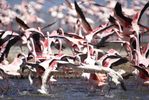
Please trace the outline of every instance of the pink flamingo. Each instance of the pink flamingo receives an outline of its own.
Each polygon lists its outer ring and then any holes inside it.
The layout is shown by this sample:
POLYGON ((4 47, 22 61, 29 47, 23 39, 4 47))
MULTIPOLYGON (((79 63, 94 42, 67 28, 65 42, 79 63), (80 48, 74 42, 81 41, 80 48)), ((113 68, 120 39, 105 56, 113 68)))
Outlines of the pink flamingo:
POLYGON ((8 55, 10 48, 18 41, 22 39, 19 38, 19 34, 16 33, 11 31, 2 31, 0 35, 0 50, 1 54, 0 61, 1 62, 4 64, 8 64, 8 61, 6 59, 8 55))
MULTIPOLYGON (((74 63, 72 63, 65 61, 58 61, 58 63, 62 64, 67 67, 70 67, 77 70, 77 69, 82 70, 85 72, 90 73, 94 73, 92 74, 97 73, 97 77, 98 77, 98 73, 103 73, 104 72, 108 74, 112 79, 113 82, 117 85, 121 83, 122 81, 123 83, 123 79, 121 75, 117 72, 110 68, 101 66, 102 65, 95 65, 85 64, 81 65, 83 64, 79 65, 74 63)), ((101 82, 101 83, 104 82, 105 79, 104 74, 102 78, 101 76, 100 79, 103 79, 101 82)), ((94 81, 98 81, 98 85, 100 82, 100 80, 99 81, 98 79, 94 81)), ((92 77, 93 79, 95 78, 93 77, 92 77)), ((96 77, 96 74, 95 75, 96 77)))
MULTIPOLYGON (((132 20, 131 18, 124 16, 124 14, 122 12, 121 4, 118 2, 117 2, 114 9, 114 18, 115 16, 117 21, 118 19, 118 21, 123 28, 123 31, 119 33, 122 34, 125 38, 129 38, 129 35, 133 34, 135 31, 135 33, 139 39, 139 35, 138 37, 139 34, 140 28, 141 27, 144 25, 140 25, 140 20, 142 16, 142 15, 144 12, 149 6, 149 2, 147 2, 143 9, 135 15, 134 16, 132 20)), ((148 28, 144 27, 142 28, 144 28, 148 30, 148 28)))
POLYGON ((107 51, 107 54, 104 55, 100 58, 97 60, 105 67, 111 67, 112 69, 112 66, 117 66, 124 63, 128 62, 128 59, 124 57, 123 57, 118 53, 119 52, 113 49, 109 49, 111 50, 107 51))
POLYGON ((138 74, 139 77, 143 79, 145 84, 147 85, 148 83, 148 78, 149 80, 148 75, 148 71, 147 67, 149 66, 149 62, 148 64, 149 59, 147 58, 149 49, 149 45, 148 43, 145 47, 145 49, 141 48, 141 46, 138 38, 136 38, 138 37, 134 35, 130 35, 130 45, 132 56, 130 60, 134 65, 134 67, 140 72, 135 74, 138 74))
MULTIPOLYGON (((30 71, 35 71, 40 78, 39 82, 40 84, 40 89, 39 87, 38 91, 43 94, 48 94, 48 90, 46 89, 48 89, 48 85, 47 84, 50 78, 50 81, 53 81, 53 79, 51 75, 51 72, 55 72, 55 71, 57 68, 57 60, 59 60, 63 57, 65 56, 63 55, 58 55, 56 56, 51 56, 51 57, 50 59, 46 59, 46 60, 37 64, 26 63, 26 67, 27 67, 32 70, 30 71), (34 70, 31 69, 36 69, 34 70)), ((30 84, 32 85, 34 81, 33 81, 31 77, 31 72, 29 75, 30 84)), ((54 81, 56 81, 55 78, 54 81)))
POLYGON ((140 72, 136 74, 138 74, 140 78, 144 80, 143 84, 148 86, 149 84, 149 70, 148 69, 144 67, 145 66, 141 64, 138 66, 132 66, 134 67, 140 72))
MULTIPOLYGON (((64 40, 68 45, 68 47, 69 45, 72 50, 74 49, 75 51, 77 47, 78 51, 81 51, 81 49, 83 46, 83 45, 86 41, 84 39, 80 38, 79 39, 66 36, 63 36, 57 35, 55 36, 49 36, 49 38, 57 38, 64 39, 64 40)), ((61 43, 60 45, 62 45, 61 43)))
POLYGON ((25 54, 18 54, 17 58, 14 58, 13 62, 7 65, 1 65, 0 67, 1 71, 2 69, 4 73, 11 76, 19 76, 22 74, 19 72, 18 71, 22 68, 20 67, 24 65, 24 63, 23 63, 26 58, 24 55, 25 54))
POLYGON ((93 39, 96 34, 97 36, 97 34, 102 32, 108 29, 109 29, 109 31, 107 34, 105 33, 102 34, 104 35, 99 38, 104 39, 106 39, 102 41, 104 41, 107 39, 103 37, 106 37, 110 35, 114 33, 113 32, 109 32, 111 31, 110 28, 112 28, 113 25, 103 27, 99 27, 94 29, 92 29, 90 25, 87 21, 81 9, 78 5, 76 1, 75 2, 75 8, 78 15, 81 19, 83 27, 85 30, 85 37, 87 41, 87 42, 91 43, 91 42, 93 39))
POLYGON ((8 56, 9 52, 11 47, 20 40, 22 39, 18 36, 15 36, 15 37, 9 40, 5 47, 6 48, 2 48, 5 50, 1 51, 2 53, 1 52, 0 62, 1 62, 5 61, 8 56))
MULTIPOLYGON (((21 38, 27 42, 23 42, 26 43, 28 48, 30 52, 33 52, 31 53, 35 56, 35 60, 37 60, 37 57, 39 54, 40 56, 43 51, 44 47, 43 40, 42 42, 41 38, 44 38, 44 34, 42 33, 40 28, 36 29, 34 28, 30 28, 27 24, 26 25, 24 21, 17 17, 16 16, 16 20, 18 24, 22 27, 23 27, 24 31, 21 37, 23 37, 21 38)), ((44 29, 44 28, 45 27, 41 28, 44 29)), ((51 25, 53 25, 52 23, 51 25)))
POLYGON ((149 44, 147 45, 145 50, 142 52, 142 50, 141 50, 139 41, 136 36, 132 35, 131 37, 131 41, 129 42, 132 42, 132 52, 134 56, 135 65, 139 66, 137 65, 142 64, 146 67, 148 67, 149 63, 148 62, 149 59, 147 58, 147 54, 149 47, 148 48, 149 44))

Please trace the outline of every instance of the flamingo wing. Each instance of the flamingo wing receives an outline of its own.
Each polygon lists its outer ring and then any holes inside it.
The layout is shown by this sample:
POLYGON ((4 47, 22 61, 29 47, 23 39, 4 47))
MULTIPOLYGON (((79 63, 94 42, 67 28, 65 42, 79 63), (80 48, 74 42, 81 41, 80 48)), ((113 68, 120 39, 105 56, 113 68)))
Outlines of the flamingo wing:
POLYGON ((18 36, 14 37, 13 39, 9 40, 8 44, 6 45, 5 49, 2 54, 0 58, 0 62, 4 60, 5 56, 7 58, 9 52, 11 47, 20 40, 20 37, 18 36))
POLYGON ((75 8, 78 15, 81 19, 82 20, 82 24, 85 29, 87 32, 91 32, 92 30, 91 26, 90 25, 87 21, 81 9, 78 5, 76 1, 74 2, 75 4, 75 8))
POLYGON ((128 17, 124 16, 124 13, 123 15, 121 4, 118 2, 117 2, 114 9, 116 16, 118 16, 118 18, 126 23, 129 23, 127 24, 131 25, 132 19, 128 17))
POLYGON ((30 27, 26 24, 25 23, 22 19, 21 19, 17 17, 15 18, 17 23, 22 27, 25 29, 28 29, 30 27))
POLYGON ((144 68, 140 66, 133 66, 141 72, 143 72, 146 77, 149 77, 149 75, 148 71, 144 68))
POLYGON ((149 1, 148 1, 140 12, 138 19, 138 25, 139 23, 141 18, 146 9, 149 7, 149 1))

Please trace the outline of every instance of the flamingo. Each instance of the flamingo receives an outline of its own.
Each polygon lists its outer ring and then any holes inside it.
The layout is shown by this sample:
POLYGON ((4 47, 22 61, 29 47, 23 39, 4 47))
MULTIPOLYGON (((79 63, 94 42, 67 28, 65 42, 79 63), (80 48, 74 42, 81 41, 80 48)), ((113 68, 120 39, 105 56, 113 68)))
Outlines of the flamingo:
MULTIPOLYGON (((111 25, 103 27, 98 27, 94 29, 92 29, 92 28, 88 22, 87 21, 81 9, 78 5, 76 1, 75 2, 75 8, 78 15, 81 19, 83 27, 85 30, 85 37, 87 41, 87 43, 88 41, 90 44, 93 39, 96 34, 97 36, 97 34, 102 32, 108 29, 111 31, 110 29, 114 26, 112 25, 111 25)), ((103 41, 105 41, 109 35, 113 34, 113 32, 109 32, 106 34, 107 33, 103 33, 103 36, 99 37, 102 39, 104 40, 101 40, 103 44, 103 41)))
MULTIPOLYGON (((26 68, 27 66, 30 70, 31 68, 31 71, 35 71, 37 74, 41 79, 39 82, 40 84, 41 82, 40 87, 38 90, 38 92, 42 93, 43 94, 48 94, 48 89, 47 91, 48 86, 47 83, 49 80, 50 78, 50 81, 53 81, 53 79, 51 75, 50 76, 51 72, 55 72, 55 71, 57 68, 57 62, 55 61, 62 59, 60 58, 64 57, 64 55, 59 55, 55 56, 51 56, 51 58, 37 64, 38 63, 33 64, 29 63, 26 63, 26 68), (35 70, 32 70, 33 69, 35 70)), ((30 78, 30 74, 29 76, 30 84, 33 84, 33 81, 31 77, 30 78)), ((56 81, 55 78, 54 81, 56 81)))
POLYGON ((132 47, 133 53, 132 51, 133 56, 134 66, 139 72, 139 74, 140 78, 144 79, 146 81, 145 84, 149 83, 148 82, 148 76, 147 78, 148 70, 146 69, 149 65, 149 62, 148 64, 149 59, 147 58, 148 54, 149 44, 147 44, 145 50, 143 51, 140 47, 139 41, 138 40, 136 36, 130 36, 132 37, 131 41, 132 43, 132 47))
MULTIPOLYGON (((92 82, 95 84, 96 84, 100 87, 101 87, 106 84, 105 81, 106 78, 104 74, 100 73, 91 73, 93 74, 83 72, 82 76, 85 77, 86 77, 92 82)), ((84 58, 84 63, 80 64, 85 66, 89 65, 94 67, 95 65, 95 61, 96 63, 95 59, 91 58, 91 53, 90 55, 91 51, 91 48, 90 50, 88 43, 87 46, 87 56, 85 60, 84 58)), ((124 85, 122 85, 123 83, 122 81, 121 85, 125 91, 124 85)))
POLYGON ((11 47, 20 40, 22 39, 18 36, 15 36, 15 37, 9 40, 5 48, 2 49, 4 49, 1 54, 0 61, 1 62, 2 62, 7 58, 11 47))
POLYGON ((113 82, 117 85, 121 83, 123 80, 122 76, 118 73, 112 69, 107 67, 104 67, 100 65, 93 65, 87 64, 79 65, 65 61, 58 61, 58 63, 62 64, 67 67, 72 67, 72 68, 77 70, 77 69, 85 71, 83 72, 96 73, 101 73, 105 72, 106 73, 111 77, 113 82))
POLYGON ((134 65, 136 66, 132 66, 138 70, 140 72, 136 74, 140 76, 139 77, 143 79, 144 80, 143 84, 148 86, 149 84, 149 70, 148 69, 144 67, 145 66, 141 64, 138 66, 134 65))
POLYGON ((86 43, 86 41, 85 40, 81 38, 77 39, 78 38, 73 38, 66 36, 54 35, 56 36, 49 36, 49 38, 60 38, 65 40, 68 45, 68 47, 69 45, 72 50, 75 49, 75 51, 77 47, 78 51, 81 51, 81 47, 82 48, 84 43, 86 43), (74 47, 75 47, 75 48, 74 49, 74 47))
MULTIPOLYGON (((41 93, 44 94, 48 94, 47 87, 47 83, 48 79, 47 79, 50 72, 48 72, 49 70, 48 66, 46 69, 45 70, 44 66, 42 66, 38 64, 26 63, 26 66, 25 67, 29 68, 30 72, 28 76, 29 81, 32 86, 34 84, 34 80, 31 78, 31 76, 34 71, 37 75, 37 76, 39 79, 38 84, 39 82, 40 88, 37 90, 41 93)), ((46 64, 48 65, 48 63, 46 64)))
POLYGON ((132 49, 133 53, 132 51, 134 58, 135 59, 133 59, 135 63, 135 65, 143 64, 145 67, 148 67, 149 63, 148 64, 149 59, 147 57, 148 53, 147 55, 148 52, 149 44, 147 44, 146 48, 142 53, 142 50, 141 50, 139 41, 136 36, 132 35, 131 38, 132 45, 132 49))
POLYGON ((143 9, 135 15, 134 16, 132 19, 128 17, 124 16, 124 14, 122 12, 121 4, 118 2, 117 2, 114 9, 114 18, 115 16, 117 21, 118 19, 118 21, 123 28, 122 32, 119 33, 123 35, 123 37, 128 38, 129 38, 129 35, 133 34, 135 31, 135 33, 137 36, 138 39, 139 37, 140 27, 144 28, 148 30, 149 29, 145 27, 141 27, 144 25, 140 25, 140 20, 142 16, 142 15, 149 6, 149 2, 147 2, 143 9))
POLYGON ((0 46, 1 46, 7 41, 13 37, 20 35, 19 34, 15 32, 11 31, 4 31, 0 32, 1 33, 0 36, 0 46))
POLYGON ((24 54, 19 53, 16 58, 14 58, 13 62, 7 65, 2 65, 1 64, 0 69, 3 70, 4 74, 12 76, 19 76, 22 74, 18 71, 21 69, 21 66, 24 66, 24 62, 26 58, 24 54))
POLYGON ((101 63, 104 67, 108 67, 112 68, 112 66, 117 66, 124 63, 128 62, 128 59, 126 57, 122 57, 116 50, 112 49, 111 49, 107 52, 108 53, 104 55, 100 58, 99 58, 97 62, 99 61, 99 63, 101 63))
MULTIPOLYGON (((93 85, 94 83, 94 86, 98 85, 96 86, 101 87, 105 85, 106 85, 105 81, 107 78, 105 74, 99 73, 89 73, 83 72, 81 76, 86 77, 93 85)), ((92 58, 94 57, 91 57, 94 55, 90 55, 94 52, 92 50, 94 49, 87 43, 86 47, 87 49, 86 54, 87 52, 87 56, 84 60, 82 64, 85 65, 83 64, 92 65, 94 66, 96 64, 96 60, 92 58)))
POLYGON ((1 54, 0 61, 1 62, 4 64, 8 64, 8 61, 6 59, 8 55, 10 49, 19 39, 19 34, 15 32, 11 31, 2 31, 0 35, 0 50, 1 54), (10 43, 13 42, 14 41, 14 43, 10 43))
POLYGON ((44 44, 43 40, 40 39, 43 38, 44 40, 44 34, 40 31, 47 27, 53 25, 54 23, 51 24, 47 26, 40 29, 41 28, 36 29, 34 28, 30 28, 27 24, 26 25, 24 21, 17 17, 16 16, 16 20, 19 25, 24 29, 24 31, 21 37, 23 37, 21 38, 27 42, 23 42, 26 44, 27 44, 27 46, 29 50, 29 52, 33 52, 32 53, 35 57, 35 61, 38 60, 38 56, 41 56, 44 50, 44 44))

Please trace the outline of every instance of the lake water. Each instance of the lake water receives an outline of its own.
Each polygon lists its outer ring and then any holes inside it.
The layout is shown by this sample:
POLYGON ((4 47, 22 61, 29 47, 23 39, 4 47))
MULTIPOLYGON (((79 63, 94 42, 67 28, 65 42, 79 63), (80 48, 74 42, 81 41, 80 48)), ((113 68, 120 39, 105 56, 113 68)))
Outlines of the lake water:
MULTIPOLYGON (((8 80, 9 86, 9 88, 5 94, 0 96, 2 99, 17 100, 58 100, 149 100, 149 87, 142 86, 134 77, 133 77, 128 80, 125 81, 126 87, 127 87, 127 91, 123 91, 120 86, 116 89, 114 89, 109 92, 108 93, 108 88, 110 87, 106 86, 104 89, 104 96, 103 94, 100 90, 100 89, 97 88, 96 91, 91 91, 89 88, 89 82, 85 80, 79 78, 67 79, 57 79, 59 80, 55 83, 52 83, 50 86, 50 92, 48 96, 37 93, 35 87, 29 85, 29 83, 27 79, 10 79, 8 80)), ((7 89, 6 82, 7 81, 0 81, 0 88, 2 88, 2 87, 7 89)))

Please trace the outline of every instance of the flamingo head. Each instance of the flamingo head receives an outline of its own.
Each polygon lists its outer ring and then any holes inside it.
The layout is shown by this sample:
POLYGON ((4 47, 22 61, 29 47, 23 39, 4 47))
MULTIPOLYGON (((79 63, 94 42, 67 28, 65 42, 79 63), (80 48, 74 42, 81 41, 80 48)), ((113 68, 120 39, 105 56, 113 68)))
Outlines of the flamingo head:
POLYGON ((58 28, 60 29, 57 29, 57 33, 60 35, 64 35, 64 30, 62 28, 58 28))
POLYGON ((23 53, 19 53, 17 56, 17 58, 24 59, 26 58, 26 55, 23 53))

